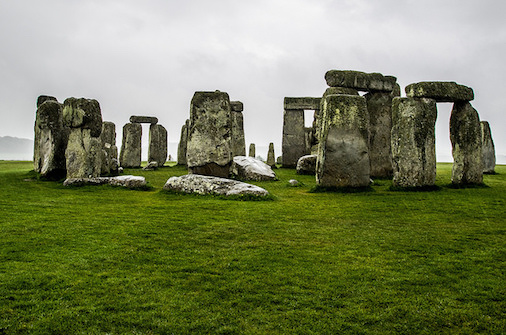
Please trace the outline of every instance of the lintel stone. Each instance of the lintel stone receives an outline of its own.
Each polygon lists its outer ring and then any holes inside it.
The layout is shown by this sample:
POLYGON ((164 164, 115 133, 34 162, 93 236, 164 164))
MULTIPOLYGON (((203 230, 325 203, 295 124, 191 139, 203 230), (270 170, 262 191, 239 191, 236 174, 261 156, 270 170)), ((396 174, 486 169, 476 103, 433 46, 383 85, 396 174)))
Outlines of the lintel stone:
POLYGON ((133 123, 145 123, 156 124, 158 123, 158 119, 156 117, 144 116, 131 116, 130 118, 130 122, 133 123))
POLYGON ((435 81, 433 82, 424 82, 414 83, 406 86, 405 90, 407 97, 420 98, 428 98, 436 100, 436 102, 447 102, 470 101, 474 100, 474 93, 472 88, 452 82, 443 82, 435 81))
POLYGON ((284 109, 293 110, 319 110, 320 106, 321 98, 317 97, 285 97, 284 100, 284 109))
POLYGON ((393 76, 385 76, 379 73, 366 73, 358 71, 344 70, 328 70, 325 75, 325 79, 329 87, 341 87, 352 88, 361 91, 385 91, 389 92, 394 90, 397 78, 393 76))

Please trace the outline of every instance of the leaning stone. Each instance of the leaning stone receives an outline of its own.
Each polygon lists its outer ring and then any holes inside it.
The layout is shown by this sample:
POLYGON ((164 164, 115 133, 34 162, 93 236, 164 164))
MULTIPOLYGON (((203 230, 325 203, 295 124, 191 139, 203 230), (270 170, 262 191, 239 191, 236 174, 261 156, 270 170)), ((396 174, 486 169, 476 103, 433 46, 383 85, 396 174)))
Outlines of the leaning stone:
POLYGON ((228 94, 224 92, 216 91, 214 92, 195 92, 191 102, 190 115, 190 123, 187 147, 187 164, 190 173, 203 174, 208 174, 221 177, 228 177, 229 173, 230 165, 232 161, 232 151, 231 142, 232 130, 230 102, 228 94))
POLYGON ((447 102, 470 101, 474 100, 474 93, 472 88, 452 82, 420 82, 418 83, 414 83, 406 86, 405 90, 407 97, 420 98, 428 98, 436 100, 436 102, 447 102))
POLYGON ((361 91, 385 91, 389 92, 395 89, 394 88, 396 83, 396 77, 390 76, 384 76, 379 73, 366 73, 357 71, 341 70, 329 70, 325 75, 325 79, 329 87, 341 87, 352 88, 361 91))
POLYGON ((230 196, 239 195, 247 195, 263 197, 270 194, 264 189, 257 186, 234 180, 223 178, 193 174, 176 177, 170 177, 162 189, 166 190, 185 193, 207 195, 205 194, 216 195, 230 196))
POLYGON ((118 149, 116 145, 116 139, 115 124, 112 122, 104 121, 102 127, 102 132, 100 137, 102 145, 102 159, 101 174, 109 174, 118 175, 118 149))
POLYGON ((168 147, 167 135, 167 131, 162 125, 158 124, 151 124, 149 133, 148 162, 157 162, 159 166, 163 166, 167 159, 168 147))
POLYGON ((369 139, 369 118, 365 98, 359 96, 345 95, 329 95, 324 98, 322 113, 322 127, 319 142, 316 172, 316 181, 319 186, 328 187, 365 187, 369 185, 370 175, 370 167, 368 147, 369 139))
POLYGON ((158 119, 156 117, 144 116, 131 116, 129 120, 132 123, 143 123, 156 124, 158 123, 158 119))
POLYGON ((39 104, 37 109, 34 130, 34 170, 44 177, 58 179, 65 176, 66 172, 65 159, 65 151, 68 139, 68 130, 63 126, 61 105, 57 101, 47 98, 44 102, 39 104))
POLYGON ((102 116, 100 106, 97 100, 93 99, 77 98, 69 98, 64 101, 63 108, 63 121, 65 126, 71 128, 90 129, 90 137, 99 137, 102 131, 102 116))
POLYGON ((146 171, 151 171, 156 170, 159 166, 158 162, 154 161, 151 161, 142 169, 146 171))
POLYGON ((481 121, 482 143, 482 155, 483 169, 483 173, 491 174, 495 173, 496 160, 494 143, 492 138, 490 126, 487 121, 481 121))
POLYGON ((121 150, 120 155, 120 166, 127 168, 139 168, 141 165, 141 148, 142 132, 142 128, 141 124, 135 123, 126 123, 123 128, 123 137, 121 150))
POLYGON ((262 181, 273 180, 277 180, 276 174, 275 174, 270 166, 263 162, 253 157, 239 156, 234 157, 231 169, 231 174, 235 176, 241 180, 262 181))
POLYGON ((269 145, 268 153, 267 156, 267 160, 266 164, 272 168, 275 168, 276 166, 275 156, 274 149, 274 144, 271 142, 269 145))
POLYGON ((99 137, 90 136, 92 135, 92 129, 71 128, 70 132, 65 155, 66 157, 66 162, 67 178, 90 178, 99 177, 101 173, 102 159, 102 144, 99 137))
POLYGON ((189 124, 189 120, 187 119, 185 123, 182 127, 181 129, 180 140, 178 145, 177 162, 178 165, 186 165, 187 163, 186 159, 187 149, 188 132, 189 124))
POLYGON ((482 144, 482 138, 481 127, 478 113, 469 102, 456 102, 453 107, 450 119, 450 138, 452 145, 453 164, 451 180, 453 184, 483 184, 482 144))
MULTIPOLYGON (((244 129, 244 125, 243 116, 242 112, 237 110, 237 105, 235 109, 231 111, 232 127, 232 139, 231 137, 232 155, 235 156, 246 156, 246 149, 244 129)), ((237 101, 233 103, 241 103, 237 101)))
POLYGON ((432 99, 427 99, 401 98, 397 97, 393 99, 392 108, 392 124, 391 139, 393 170, 393 185, 400 187, 423 187, 435 185, 436 171, 435 138, 435 125, 437 113, 436 105, 436 101, 432 99))
POLYGON ((255 144, 253 143, 251 143, 249 147, 249 155, 247 156, 255 158, 256 156, 255 144))
POLYGON ((86 178, 67 178, 64 182, 64 186, 74 186, 97 185, 101 185, 108 184, 114 186, 119 186, 127 188, 140 188, 146 186, 146 181, 144 177, 140 176, 125 175, 125 176, 106 177, 86 178))
POLYGON ((297 174, 306 175, 315 175, 316 167, 317 155, 306 155, 299 158, 299 159, 297 163, 296 172, 297 174))

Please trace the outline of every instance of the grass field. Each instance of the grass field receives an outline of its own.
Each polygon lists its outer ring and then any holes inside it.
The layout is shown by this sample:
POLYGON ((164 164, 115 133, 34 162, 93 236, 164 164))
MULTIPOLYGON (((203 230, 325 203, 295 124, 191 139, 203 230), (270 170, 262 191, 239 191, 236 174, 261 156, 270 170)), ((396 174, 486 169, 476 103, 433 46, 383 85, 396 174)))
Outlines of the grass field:
POLYGON ((33 179, 31 162, 0 162, 0 334, 434 334, 506 334, 506 166, 497 166, 498 174, 484 176, 486 187, 454 189, 449 187, 451 164, 438 164, 437 192, 390 191, 390 180, 377 180, 371 191, 358 193, 311 193, 315 177, 295 175, 294 170, 278 169, 279 182, 255 182, 272 193, 274 201, 239 201, 208 197, 166 193, 160 189, 170 176, 186 174, 185 168, 165 167, 156 171, 127 170, 126 173, 145 176, 152 188, 146 191, 129 190, 107 186, 66 188, 60 183, 33 179), (302 182, 302 187, 289 187, 288 180, 294 178, 302 182))

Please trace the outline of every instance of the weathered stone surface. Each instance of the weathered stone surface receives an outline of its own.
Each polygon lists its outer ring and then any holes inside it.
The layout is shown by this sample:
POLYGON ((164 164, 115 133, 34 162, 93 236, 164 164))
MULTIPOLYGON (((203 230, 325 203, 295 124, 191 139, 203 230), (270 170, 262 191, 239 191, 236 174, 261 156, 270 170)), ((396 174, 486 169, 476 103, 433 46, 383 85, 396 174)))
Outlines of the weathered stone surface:
POLYGON ((269 193, 264 189, 257 186, 230 179, 193 174, 169 178, 163 188, 165 190, 187 193, 194 193, 203 195, 208 194, 228 196, 243 195, 260 196, 260 197, 269 195, 269 193))
POLYGON ((299 158, 307 153, 306 150, 306 133, 304 125, 304 110, 289 110, 285 109, 284 111, 282 145, 282 151, 283 167, 294 168, 299 158))
POLYGON ((99 177, 101 173, 102 159, 102 144, 99 137, 92 136, 92 130, 83 128, 71 128, 65 154, 66 158, 67 179, 74 178, 90 178, 99 177))
POLYGON ((293 179, 290 179, 288 182, 290 186, 295 187, 300 185, 300 184, 297 180, 293 179))
POLYGON ((214 92, 195 92, 191 102, 190 115, 190 123, 187 147, 187 163, 190 173, 205 174, 222 177, 228 176, 228 170, 232 161, 232 149, 231 142, 232 128, 230 102, 228 94, 224 92, 216 91, 214 92), (211 168, 205 167, 209 164, 211 168))
POLYGON ((284 109, 291 110, 316 110, 320 109, 320 106, 321 98, 317 97, 285 97, 284 100, 284 109))
POLYGON ((255 158, 256 156, 256 151, 255 144, 253 143, 251 143, 249 147, 249 152, 248 156, 251 157, 255 158))
POLYGON ((148 162, 157 162, 159 166, 163 166, 167 159, 168 148, 167 131, 162 125, 158 124, 150 124, 149 138, 148 157, 148 162))
POLYGON ((452 82, 420 82, 418 83, 414 83, 406 86, 405 90, 407 97, 420 98, 430 98, 436 100, 436 102, 446 102, 469 101, 474 100, 474 93, 472 88, 452 82))
POLYGON ((47 99, 38 105, 34 130, 34 170, 44 177, 57 179, 65 176, 66 172, 65 159, 65 151, 68 139, 68 130, 63 126, 61 105, 55 100, 47 99))
POLYGON ((369 126, 370 133, 369 150, 371 169, 371 177, 378 177, 380 178, 391 177, 393 174, 391 148, 392 106, 393 92, 369 92, 363 96, 366 98, 370 121, 369 126))
POLYGON ((102 175, 109 174, 118 174, 119 161, 118 160, 118 149, 116 145, 116 137, 115 124, 111 122, 104 121, 102 125, 102 132, 100 137, 102 145, 102 158, 101 173, 102 175))
POLYGON ((400 187, 420 187, 431 186, 435 185, 436 169, 435 142, 435 125, 437 113, 436 104, 436 100, 423 98, 419 99, 409 98, 397 98, 393 98, 392 109, 392 124, 391 139, 393 170, 393 185, 400 187))
POLYGON ((150 161, 144 168, 143 166, 143 170, 147 171, 151 171, 156 170, 159 166, 158 162, 154 161, 150 161))
POLYGON ((243 114, 238 111, 231 111, 232 125, 232 137, 231 141, 232 149, 232 153, 233 157, 238 156, 246 156, 246 147, 244 129, 243 114))
POLYGON ((271 142, 269 145, 266 164, 272 168, 275 168, 276 164, 275 157, 274 148, 274 144, 271 142))
POLYGON ((120 163, 121 167, 128 168, 139 168, 141 165, 141 150, 142 128, 141 124, 137 123, 126 123, 123 128, 123 137, 121 150, 120 155, 120 163))
POLYGON ((325 79, 329 87, 339 87, 352 88, 361 91, 385 91, 389 92, 395 89, 394 88, 396 83, 396 77, 390 76, 384 76, 379 73, 366 73, 357 71, 341 70, 329 70, 325 75, 325 79))
POLYGON ((42 95, 37 98, 37 101, 36 105, 38 109, 40 105, 48 100, 57 102, 57 98, 56 98, 52 96, 42 95))
POLYGON ((180 165, 186 165, 187 163, 186 159, 187 151, 188 130, 189 126, 189 119, 187 119, 185 123, 182 127, 181 129, 180 140, 178 145, 177 164, 180 165))
POLYGON ((97 185, 101 185, 108 184, 114 186, 119 186, 129 188, 140 188, 146 186, 146 181, 144 177, 140 176, 125 175, 125 176, 106 177, 84 178, 69 178, 64 181, 64 186, 74 186, 97 185))
POLYGON ((143 116, 131 116, 129 120, 132 123, 143 123, 156 124, 158 123, 158 119, 157 117, 143 116))
POLYGON ((315 175, 316 167, 317 155, 306 155, 299 158, 299 159, 297 163, 296 170, 297 174, 308 175, 315 175))
POLYGON ((93 137, 99 137, 102 130, 102 116, 100 106, 97 100, 93 99, 79 98, 74 98, 73 97, 65 99, 63 106, 63 121, 65 126, 70 128, 91 129, 90 136, 93 137))
POLYGON ((469 102, 456 102, 453 107, 450 119, 450 138, 452 145, 452 153, 454 161, 452 171, 452 177, 451 179, 453 184, 483 184, 482 144, 481 124, 478 113, 469 102))
POLYGON ((243 180, 260 181, 275 180, 277 179, 276 175, 273 171, 270 166, 263 162, 257 159, 252 157, 240 156, 235 156, 231 168, 231 174, 237 177, 238 179, 243 180))
POLYGON ((240 101, 230 101, 231 111, 236 112, 242 112, 244 110, 243 103, 240 101))
POLYGON ((321 111, 322 125, 319 142, 316 172, 316 180, 318 185, 325 187, 365 187, 369 185, 370 179, 370 166, 368 149, 369 137, 369 118, 365 98, 351 95, 329 95, 324 98, 323 107, 321 111))
POLYGON ((486 121, 481 121, 482 143, 482 153, 483 173, 491 174, 495 173, 496 158, 495 153, 495 148, 491 133, 490 124, 486 121))

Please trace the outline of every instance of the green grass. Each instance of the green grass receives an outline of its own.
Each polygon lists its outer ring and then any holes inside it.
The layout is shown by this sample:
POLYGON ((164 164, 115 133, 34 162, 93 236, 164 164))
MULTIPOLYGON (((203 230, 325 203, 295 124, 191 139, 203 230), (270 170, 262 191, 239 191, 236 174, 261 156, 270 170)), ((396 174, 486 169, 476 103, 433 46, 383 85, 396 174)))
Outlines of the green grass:
POLYGON ((65 188, 59 183, 34 179, 30 162, 0 162, 0 334, 387 334, 428 334, 439 333, 462 334, 501 334, 506 332, 506 166, 497 166, 497 175, 484 175, 486 187, 450 189, 451 164, 438 164, 437 190, 429 192, 393 191, 389 180, 378 180, 367 193, 311 192, 315 185, 313 176, 297 176, 292 169, 276 169, 280 181, 254 183, 270 191, 274 199, 270 201, 241 201, 161 192, 161 188, 170 176, 186 174, 185 168, 165 167, 156 171, 128 170, 124 172, 146 177, 152 188, 146 191, 129 190, 107 186, 65 188), (298 179, 303 186, 289 187, 288 179, 298 179))

